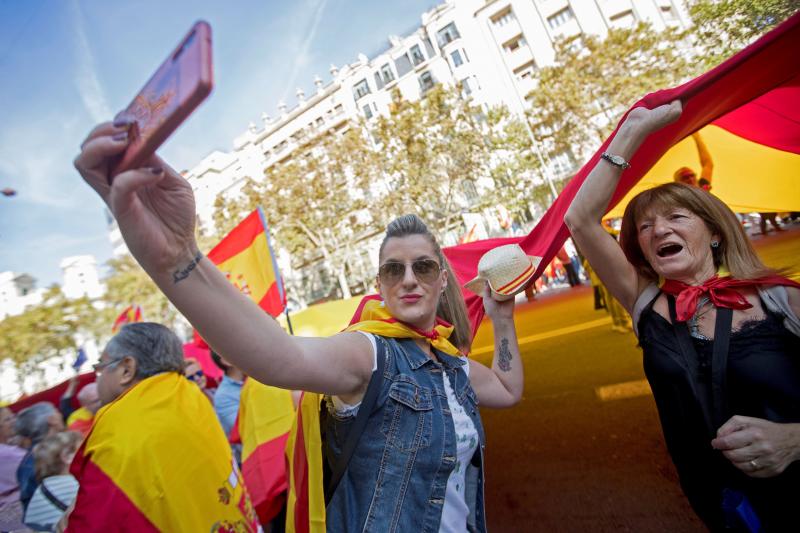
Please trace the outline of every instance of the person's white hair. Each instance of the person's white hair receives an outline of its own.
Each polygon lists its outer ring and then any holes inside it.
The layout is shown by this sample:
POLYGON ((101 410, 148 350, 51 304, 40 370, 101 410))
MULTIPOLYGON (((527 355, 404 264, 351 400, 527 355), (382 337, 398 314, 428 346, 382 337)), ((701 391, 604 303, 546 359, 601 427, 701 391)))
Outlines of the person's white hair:
POLYGON ((113 361, 119 360, 127 356, 133 357, 137 363, 136 378, 140 380, 164 372, 177 372, 182 374, 184 368, 183 347, 179 338, 168 328, 160 324, 148 322, 140 322, 126 325, 110 340, 105 349, 105 353, 113 361))

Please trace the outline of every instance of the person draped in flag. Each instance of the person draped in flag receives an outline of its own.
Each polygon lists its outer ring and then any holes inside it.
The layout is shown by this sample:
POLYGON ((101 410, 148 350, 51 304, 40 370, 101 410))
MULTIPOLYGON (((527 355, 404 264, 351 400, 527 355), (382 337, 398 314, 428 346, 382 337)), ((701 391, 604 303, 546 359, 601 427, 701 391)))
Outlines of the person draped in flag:
POLYGON ((642 192, 627 205, 623 219, 619 246, 600 224, 624 169, 646 137, 676 120, 683 110, 679 101, 650 110, 640 106, 631 111, 581 187, 564 219, 579 247, 611 294, 630 312, 644 355, 644 368, 654 395, 667 445, 685 493, 696 512, 711 530, 784 531, 796 529, 797 499, 800 474, 800 285, 767 268, 756 254, 734 213, 717 198, 700 188, 672 182, 642 192))
POLYGON ((390 225, 381 248, 377 284, 387 315, 375 321, 382 325, 366 335, 361 331, 349 331, 327 338, 291 337, 248 298, 240 293, 197 248, 194 231, 195 207, 191 185, 155 155, 144 167, 108 177, 109 162, 125 150, 129 123, 123 120, 96 126, 83 144, 75 165, 89 185, 97 191, 116 218, 131 253, 180 312, 193 324, 210 346, 252 378, 277 387, 317 392, 339 399, 333 427, 346 433, 348 419, 361 401, 376 367, 379 346, 385 346, 386 366, 375 410, 343 477, 326 509, 328 530, 335 531, 358 529, 370 531, 444 531, 485 530, 483 499, 483 432, 477 404, 489 407, 511 407, 520 400, 523 390, 523 371, 513 319, 513 299, 499 303, 485 289, 483 301, 494 328, 495 356, 490 368, 463 356, 470 350, 471 336, 462 292, 435 239, 416 216, 402 217, 390 225))
POLYGON ((95 365, 98 393, 103 405, 97 413, 93 424, 72 462, 70 472, 80 484, 74 505, 61 521, 67 532, 90 531, 206 531, 217 533, 258 531, 256 516, 230 448, 211 404, 198 387, 183 377, 184 362, 182 344, 174 333, 160 324, 141 322, 123 326, 109 342, 95 365))

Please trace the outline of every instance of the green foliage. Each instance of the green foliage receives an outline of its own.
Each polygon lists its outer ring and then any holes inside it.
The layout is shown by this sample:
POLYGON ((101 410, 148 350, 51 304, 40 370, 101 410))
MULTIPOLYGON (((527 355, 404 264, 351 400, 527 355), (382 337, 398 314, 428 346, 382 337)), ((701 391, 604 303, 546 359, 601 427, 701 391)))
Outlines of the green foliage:
POLYGON ((800 10, 800 0, 694 0, 688 7, 695 26, 693 31, 697 41, 704 51, 700 58, 703 69, 711 68, 734 54, 793 14, 800 10))
POLYGON ((677 84, 694 73, 688 61, 678 50, 685 36, 673 28, 657 33, 649 25, 642 23, 635 28, 610 30, 605 41, 593 35, 583 35, 561 40, 556 43, 556 64, 542 68, 538 73, 538 87, 528 95, 532 105, 530 115, 536 134, 551 155, 572 151, 579 151, 581 147, 595 147, 602 143, 615 126, 624 111, 647 93, 677 84))
POLYGON ((105 326, 109 332, 116 317, 129 305, 135 304, 141 307, 143 320, 157 322, 172 328, 178 316, 177 311, 134 259, 128 255, 120 257, 109 260, 108 265, 113 273, 105 280, 107 289, 103 300, 107 310, 104 317, 106 321, 105 326))
POLYGON ((85 298, 70 300, 65 297, 58 286, 53 286, 46 291, 40 304, 28 308, 21 314, 7 317, 0 322, 0 353, 3 359, 10 359, 18 369, 20 375, 36 374, 44 361, 78 352, 75 337, 78 332, 91 335, 98 324, 101 313, 85 298))

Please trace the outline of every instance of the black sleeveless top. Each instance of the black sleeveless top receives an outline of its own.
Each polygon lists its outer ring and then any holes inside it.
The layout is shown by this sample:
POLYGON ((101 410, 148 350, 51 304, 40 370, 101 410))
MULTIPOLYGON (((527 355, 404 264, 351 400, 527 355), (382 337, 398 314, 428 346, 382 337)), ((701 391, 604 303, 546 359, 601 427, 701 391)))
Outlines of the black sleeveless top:
MULTIPOLYGON (((800 515, 800 462, 795 461, 778 477, 763 479, 751 478, 733 466, 722 454, 711 447, 709 433, 695 394, 711 394, 711 359, 713 340, 692 339, 697 353, 695 358, 697 382, 693 385, 672 324, 652 309, 657 296, 642 312, 638 326, 640 344, 643 350, 645 373, 653 391, 668 450, 679 474, 681 485, 692 506, 711 530, 722 529, 723 517, 721 501, 723 488, 736 489, 746 495, 760 519, 765 531, 798 531, 800 515)), ((730 416, 741 415, 765 419, 780 423, 800 423, 800 339, 783 327, 783 317, 764 308, 767 317, 763 320, 747 322, 731 334, 727 363, 727 400, 730 416)))

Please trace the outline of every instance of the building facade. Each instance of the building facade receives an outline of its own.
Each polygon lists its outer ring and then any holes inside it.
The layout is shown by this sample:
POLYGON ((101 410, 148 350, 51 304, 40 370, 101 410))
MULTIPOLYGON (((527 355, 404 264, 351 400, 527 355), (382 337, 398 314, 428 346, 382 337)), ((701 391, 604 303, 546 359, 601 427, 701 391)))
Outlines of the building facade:
MULTIPOLYGON (((294 106, 279 102, 275 117, 263 112, 259 124, 252 123, 233 143, 232 152, 213 152, 185 174, 195 191, 199 223, 211 228, 215 201, 219 195, 235 199, 248 178, 263 180, 265 169, 290 160, 308 139, 326 133, 340 134, 363 119, 368 122, 389 111, 393 91, 398 90, 405 100, 418 100, 437 83, 461 87, 463 94, 482 106, 506 105, 514 114, 522 115, 530 105, 525 98, 536 88, 536 70, 553 63, 555 56, 554 44, 560 38, 583 34, 606 35, 611 28, 632 26, 643 21, 658 29, 673 26, 684 28, 690 24, 686 5, 680 0, 449 0, 421 15, 419 26, 405 36, 390 36, 382 50, 370 57, 360 54, 354 62, 339 68, 332 65, 328 83, 317 77, 314 81, 315 91, 307 95, 299 88, 294 106)), ((297 295, 296 304, 300 306, 328 296, 328 288, 334 281, 322 262, 302 266, 312 272, 293 272, 285 253, 279 262, 288 286, 309 293, 297 295)), ((544 157, 541 181, 549 181, 575 170, 577 157, 570 153, 544 157)), ((471 213, 465 215, 464 225, 475 226, 478 235, 490 235, 497 229, 493 216, 471 213)), ((365 239, 359 255, 363 268, 377 268, 377 237, 365 239)))

